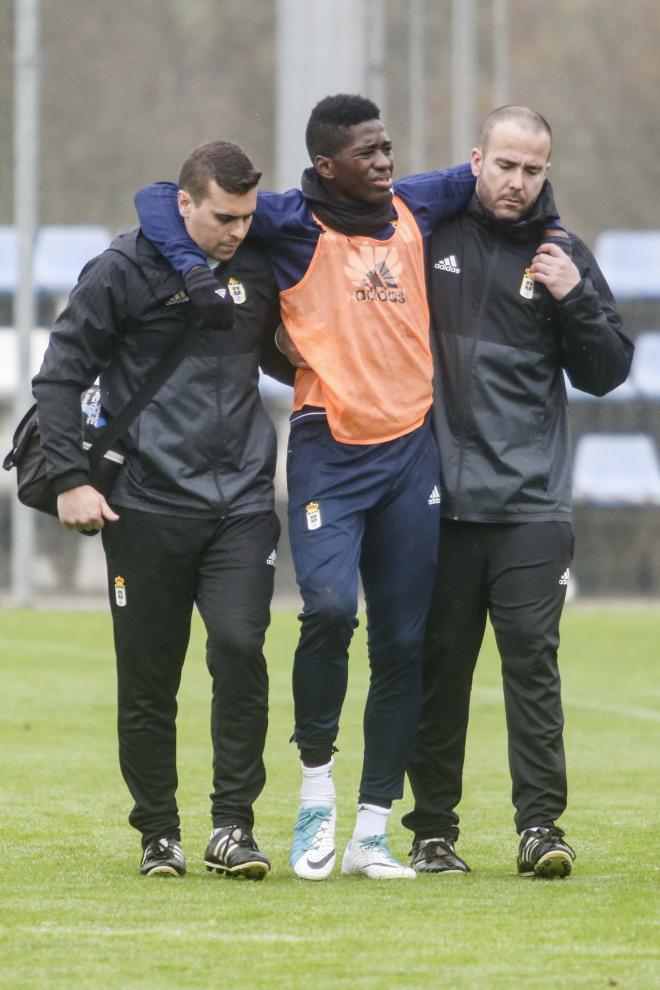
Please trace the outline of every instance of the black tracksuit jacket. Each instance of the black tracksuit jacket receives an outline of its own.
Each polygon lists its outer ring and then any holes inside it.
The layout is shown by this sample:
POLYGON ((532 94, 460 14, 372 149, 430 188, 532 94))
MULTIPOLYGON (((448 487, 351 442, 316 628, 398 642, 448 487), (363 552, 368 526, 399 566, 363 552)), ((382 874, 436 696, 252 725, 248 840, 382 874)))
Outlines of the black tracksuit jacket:
POLYGON ((529 217, 517 223, 497 221, 474 196, 465 212, 436 226, 430 239, 429 294, 432 317, 432 342, 436 359, 434 425, 441 453, 443 478, 442 515, 448 519, 493 523, 567 521, 571 519, 571 456, 564 369, 574 387, 598 396, 606 393, 627 379, 634 347, 621 330, 621 320, 611 293, 590 251, 577 236, 543 236, 549 223, 557 217, 550 185, 546 182, 529 217), (572 257, 583 278, 566 297, 557 303, 543 286, 523 287, 523 279, 539 244, 552 239, 572 257))
POLYGON ((182 279, 137 229, 115 239, 108 249, 86 265, 65 309, 55 323, 41 369, 33 381, 44 450, 58 493, 89 482, 89 465, 81 447, 80 394, 100 375, 102 406, 110 417, 117 414, 181 333, 191 333, 191 346, 180 364, 121 439, 120 447, 127 456, 112 492, 112 503, 139 510, 192 517, 218 517, 268 511, 273 508, 273 481, 276 453, 276 432, 261 403, 257 387, 259 367, 283 381, 292 382, 293 370, 272 344, 279 317, 277 294, 268 262, 258 249, 245 244, 221 269, 223 279, 233 279, 235 323, 233 330, 217 332, 203 327, 186 294, 182 279))

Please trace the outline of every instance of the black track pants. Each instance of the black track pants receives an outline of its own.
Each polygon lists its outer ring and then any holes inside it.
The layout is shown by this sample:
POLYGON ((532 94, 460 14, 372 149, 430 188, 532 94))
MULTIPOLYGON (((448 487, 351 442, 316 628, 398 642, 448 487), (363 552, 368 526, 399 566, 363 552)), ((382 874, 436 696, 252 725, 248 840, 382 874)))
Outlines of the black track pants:
POLYGON ((178 837, 176 738, 177 692, 188 645, 193 605, 197 605, 207 632, 206 661, 212 680, 211 729, 213 751, 212 823, 253 825, 252 806, 265 782, 263 751, 267 725, 268 680, 263 648, 274 579, 274 551, 279 535, 279 522, 272 512, 213 521, 144 513, 119 507, 120 520, 103 528, 117 661, 119 754, 121 771, 135 803, 128 821, 143 834, 143 844, 160 835, 178 837))
POLYGON ((489 614, 501 659, 516 830, 537 824, 552 824, 566 807, 566 770, 562 735, 563 723, 557 656, 560 618, 565 598, 567 577, 574 547, 571 524, 555 522, 508 525, 443 521, 441 527, 440 559, 427 631, 424 667, 424 698, 422 718, 407 770, 415 798, 415 810, 403 818, 403 824, 421 837, 458 834, 456 807, 460 801, 472 678, 489 614))

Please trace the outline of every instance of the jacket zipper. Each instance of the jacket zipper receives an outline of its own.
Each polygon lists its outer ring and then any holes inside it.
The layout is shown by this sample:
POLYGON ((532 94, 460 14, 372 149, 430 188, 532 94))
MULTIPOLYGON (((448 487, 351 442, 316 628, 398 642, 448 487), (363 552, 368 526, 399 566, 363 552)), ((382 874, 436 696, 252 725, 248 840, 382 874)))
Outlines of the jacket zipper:
MULTIPOLYGON (((470 359, 465 373, 466 383, 465 396, 461 397, 463 411, 460 419, 461 425, 459 433, 460 442, 459 451, 459 459, 457 471, 457 492, 460 492, 465 453, 466 418, 469 407, 469 391, 468 384, 472 379, 472 370, 476 348, 479 338, 482 315, 487 303, 496 260, 499 253, 499 245, 493 240, 492 250, 488 250, 489 260, 485 279, 483 292, 475 324, 475 330, 471 340, 471 348, 470 359)), ((452 514, 453 521, 460 521, 460 513, 452 514)), ((479 231, 479 236, 483 232, 479 231)))

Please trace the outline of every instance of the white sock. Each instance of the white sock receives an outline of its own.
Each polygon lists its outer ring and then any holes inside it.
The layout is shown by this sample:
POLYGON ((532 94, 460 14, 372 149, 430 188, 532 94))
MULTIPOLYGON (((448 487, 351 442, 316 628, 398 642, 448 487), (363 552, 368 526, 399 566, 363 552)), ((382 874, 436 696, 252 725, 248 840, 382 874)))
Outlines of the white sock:
POLYGON ((371 804, 359 803, 358 808, 355 827, 352 838, 358 840, 365 838, 369 836, 379 835, 386 833, 391 809, 371 804))
POLYGON ((300 793, 300 803, 302 807, 334 806, 336 802, 336 796, 332 773, 334 757, 328 763, 317 767, 308 767, 302 764, 302 781, 300 793))

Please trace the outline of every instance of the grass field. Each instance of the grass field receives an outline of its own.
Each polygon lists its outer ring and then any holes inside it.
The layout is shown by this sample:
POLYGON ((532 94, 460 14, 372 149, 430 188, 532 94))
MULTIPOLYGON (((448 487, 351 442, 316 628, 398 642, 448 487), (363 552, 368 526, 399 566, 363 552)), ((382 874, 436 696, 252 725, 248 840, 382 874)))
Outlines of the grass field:
MULTIPOLYGON (((209 680, 203 661, 203 634, 196 624, 180 696, 179 739, 179 799, 189 871, 185 880, 145 879, 138 876, 139 840, 125 821, 130 804, 117 768, 115 734, 115 689, 109 616, 93 613, 0 612, 0 653, 2 657, 0 987, 66 990, 260 988, 509 990, 618 987, 629 990, 660 988, 658 937, 658 740, 660 693, 656 674, 660 626, 660 609, 598 611, 575 607, 566 611, 561 654, 571 801, 562 822, 579 855, 569 881, 528 881, 517 877, 498 663, 491 638, 483 653, 475 686, 459 850, 473 867, 472 875, 382 883, 338 875, 318 885, 294 879, 287 864, 290 831, 297 807, 298 771, 291 735, 290 660, 297 627, 294 613, 276 612, 268 641, 271 682, 271 724, 267 754, 268 783, 257 807, 257 839, 275 862, 271 875, 261 884, 225 880, 205 872, 200 859, 207 840, 210 751, 208 739, 209 680)), ((352 649, 351 679, 337 755, 340 848, 352 829, 361 747, 361 711, 367 676, 363 626, 352 649)), ((392 848, 405 858, 410 839, 397 822, 409 804, 406 796, 392 815, 392 848)))

